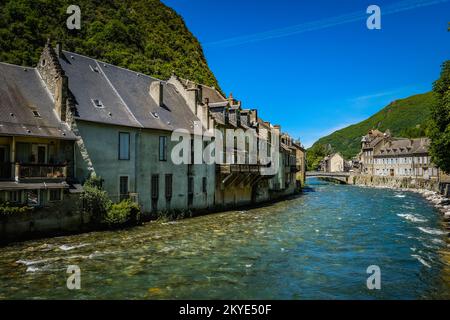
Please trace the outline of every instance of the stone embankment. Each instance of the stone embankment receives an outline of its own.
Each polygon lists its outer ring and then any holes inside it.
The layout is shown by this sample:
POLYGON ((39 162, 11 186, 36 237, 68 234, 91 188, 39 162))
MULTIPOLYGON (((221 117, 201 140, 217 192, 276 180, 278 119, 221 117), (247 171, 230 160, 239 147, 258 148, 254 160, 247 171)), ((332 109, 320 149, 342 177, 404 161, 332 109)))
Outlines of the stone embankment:
POLYGON ((450 221, 450 199, 438 193, 438 192, 426 190, 410 190, 412 191, 420 194, 424 197, 430 202, 443 214, 445 219, 449 221, 450 221))
POLYGON ((388 188, 397 190, 414 192, 420 194, 438 209, 444 216, 447 221, 450 221, 450 211, 449 186, 438 182, 437 180, 433 180, 417 178, 399 177, 388 177, 359 175, 349 176, 349 184, 378 188, 388 188))

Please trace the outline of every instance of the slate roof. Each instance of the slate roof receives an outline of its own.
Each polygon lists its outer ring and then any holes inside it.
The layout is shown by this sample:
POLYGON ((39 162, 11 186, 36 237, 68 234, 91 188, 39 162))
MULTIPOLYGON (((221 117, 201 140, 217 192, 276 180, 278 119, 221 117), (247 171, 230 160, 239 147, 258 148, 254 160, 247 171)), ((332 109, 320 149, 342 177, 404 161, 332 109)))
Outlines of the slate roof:
POLYGON ((429 138, 406 139, 398 138, 400 139, 395 139, 391 140, 384 145, 379 151, 375 153, 374 157, 393 156, 400 156, 416 154, 424 154, 428 153, 428 149, 430 142, 429 138))
POLYGON ((38 72, 35 68, 31 68, 12 65, 4 63, 0 63, 0 135, 41 137, 73 140, 77 139, 75 135, 70 130, 66 123, 60 121, 54 110, 54 102, 49 91, 46 88, 38 72), (37 117, 33 112, 37 112, 37 117))
POLYGON ((78 119, 88 121, 133 127, 171 131, 180 128, 193 131, 193 121, 200 121, 192 112, 181 95, 176 90, 173 85, 163 82, 163 107, 159 107, 149 94, 150 83, 159 80, 146 75, 98 61, 95 59, 69 52, 63 50, 63 55, 60 59, 60 63, 69 80, 69 88, 75 99, 78 119), (100 109, 94 105, 93 100, 100 100, 104 106, 100 109))

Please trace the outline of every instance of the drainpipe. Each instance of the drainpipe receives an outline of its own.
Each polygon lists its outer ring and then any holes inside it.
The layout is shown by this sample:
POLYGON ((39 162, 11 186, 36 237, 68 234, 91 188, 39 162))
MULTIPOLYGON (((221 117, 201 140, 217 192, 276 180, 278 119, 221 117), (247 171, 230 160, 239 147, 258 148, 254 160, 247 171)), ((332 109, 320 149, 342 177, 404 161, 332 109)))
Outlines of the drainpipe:
MULTIPOLYGON (((135 157, 134 176, 134 192, 137 193, 138 193, 138 169, 139 161, 138 163, 139 153, 139 149, 140 137, 142 129, 139 129, 139 133, 138 131, 135 135, 135 157)), ((139 201, 139 195, 138 197, 138 203, 139 201)))

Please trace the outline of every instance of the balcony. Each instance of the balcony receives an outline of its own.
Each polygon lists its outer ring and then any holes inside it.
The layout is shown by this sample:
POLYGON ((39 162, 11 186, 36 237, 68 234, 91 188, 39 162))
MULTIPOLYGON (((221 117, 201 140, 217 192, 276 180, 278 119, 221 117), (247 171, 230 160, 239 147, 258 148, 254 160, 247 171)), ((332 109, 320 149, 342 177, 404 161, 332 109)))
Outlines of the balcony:
POLYGON ((217 171, 221 173, 221 174, 242 173, 255 173, 260 174, 261 165, 257 165, 257 164, 253 165, 245 164, 220 164, 222 165, 217 165, 217 171))
POLYGON ((0 180, 11 180, 11 175, 13 164, 9 162, 3 162, 1 163, 0 164, 0 180))
POLYGON ((15 163, 15 180, 19 182, 58 182, 66 180, 67 176, 67 164, 23 164, 15 163))

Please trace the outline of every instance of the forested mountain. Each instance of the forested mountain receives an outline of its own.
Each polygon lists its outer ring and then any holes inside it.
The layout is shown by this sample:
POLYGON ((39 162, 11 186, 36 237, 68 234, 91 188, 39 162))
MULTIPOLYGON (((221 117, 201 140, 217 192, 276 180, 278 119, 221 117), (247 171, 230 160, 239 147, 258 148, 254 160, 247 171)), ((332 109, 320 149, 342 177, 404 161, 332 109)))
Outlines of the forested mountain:
POLYGON ((425 130, 426 123, 430 115, 434 97, 432 92, 416 95, 403 99, 394 101, 369 118, 361 122, 337 131, 329 135, 318 140, 308 151, 308 162, 310 169, 316 166, 326 153, 333 152, 340 152, 345 158, 349 159, 355 156, 360 150, 361 138, 371 129, 378 129, 382 131, 389 129, 394 136, 410 138, 420 137, 426 135, 425 130))
POLYGON ((156 0, 79 0, 75 1, 63 0, 1 0, 0 5, 0 61, 29 66, 35 66, 46 40, 50 37, 54 45, 59 40, 65 49, 95 58, 159 78, 166 79, 174 72, 178 75, 207 85, 219 87, 217 81, 207 64, 201 45, 187 28, 183 20, 175 11, 156 0), (69 30, 65 24, 68 18, 67 9, 73 3, 81 8, 81 30, 69 30))

